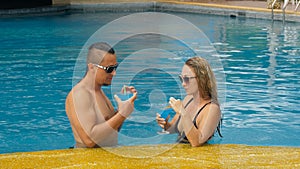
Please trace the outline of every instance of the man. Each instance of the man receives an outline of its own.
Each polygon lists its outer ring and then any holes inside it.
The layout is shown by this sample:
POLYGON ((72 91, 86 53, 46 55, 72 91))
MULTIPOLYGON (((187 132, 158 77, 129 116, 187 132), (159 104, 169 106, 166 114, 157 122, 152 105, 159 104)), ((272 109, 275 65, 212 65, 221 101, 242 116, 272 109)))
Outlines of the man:
POLYGON ((118 111, 115 113, 114 107, 101 88, 103 86, 111 85, 112 78, 116 75, 116 70, 118 65, 114 49, 104 42, 99 42, 90 46, 87 57, 87 72, 81 81, 71 90, 66 99, 66 112, 70 122, 76 143, 76 147, 80 148, 87 147, 115 146, 118 142, 118 131, 124 121, 132 112, 134 108, 134 102, 137 96, 137 93, 134 87, 127 87, 123 90, 133 93, 132 97, 125 101, 121 101, 116 95, 114 96, 118 105, 118 111))

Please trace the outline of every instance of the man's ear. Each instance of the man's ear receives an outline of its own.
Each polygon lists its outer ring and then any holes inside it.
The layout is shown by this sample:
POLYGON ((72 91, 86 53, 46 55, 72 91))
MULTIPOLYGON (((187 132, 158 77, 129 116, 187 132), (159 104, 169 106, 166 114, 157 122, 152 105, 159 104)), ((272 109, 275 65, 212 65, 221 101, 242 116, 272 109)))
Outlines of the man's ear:
POLYGON ((94 72, 96 71, 96 67, 91 63, 88 63, 87 67, 87 71, 94 72))
POLYGON ((88 66, 89 71, 90 70, 94 69, 95 66, 91 63, 88 63, 87 68, 88 66))

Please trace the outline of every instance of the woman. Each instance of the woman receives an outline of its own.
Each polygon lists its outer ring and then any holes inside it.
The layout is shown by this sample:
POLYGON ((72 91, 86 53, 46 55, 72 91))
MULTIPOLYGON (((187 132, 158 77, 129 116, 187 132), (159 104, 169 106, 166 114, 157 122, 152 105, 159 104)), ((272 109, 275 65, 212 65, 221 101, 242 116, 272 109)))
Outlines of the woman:
POLYGON ((168 122, 169 116, 167 119, 161 118, 160 114, 157 114, 156 119, 158 124, 163 128, 169 132, 172 133, 176 132, 179 133, 178 141, 181 143, 189 143, 193 146, 200 146, 204 144, 213 136, 216 129, 222 138, 220 131, 221 113, 217 97, 217 90, 215 77, 212 71, 210 66, 206 60, 200 57, 194 57, 187 60, 183 66, 181 75, 179 75, 182 85, 186 92, 186 96, 183 101, 171 97, 169 101, 170 105, 176 113, 174 117, 171 122, 168 122))

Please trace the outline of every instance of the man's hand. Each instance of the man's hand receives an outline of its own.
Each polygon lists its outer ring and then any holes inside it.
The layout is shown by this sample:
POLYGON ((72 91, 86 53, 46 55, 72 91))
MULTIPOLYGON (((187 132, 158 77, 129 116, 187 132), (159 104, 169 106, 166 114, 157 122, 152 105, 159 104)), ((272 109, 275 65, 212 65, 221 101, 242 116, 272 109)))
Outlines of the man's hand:
POLYGON ((123 101, 116 95, 114 95, 114 97, 118 105, 118 111, 122 116, 126 118, 131 114, 134 109, 134 101, 135 101, 137 97, 137 93, 136 89, 132 86, 126 86, 124 90, 133 93, 133 96, 131 97, 127 100, 123 101))

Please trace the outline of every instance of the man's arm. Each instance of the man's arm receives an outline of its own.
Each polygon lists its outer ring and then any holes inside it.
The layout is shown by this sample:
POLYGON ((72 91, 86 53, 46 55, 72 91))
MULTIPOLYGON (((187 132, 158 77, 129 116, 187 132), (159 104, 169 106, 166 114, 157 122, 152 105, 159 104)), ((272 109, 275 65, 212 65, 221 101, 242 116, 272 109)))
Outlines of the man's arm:
POLYGON ((107 121, 105 121, 104 117, 97 117, 96 114, 101 114, 101 112, 96 112, 95 108, 94 103, 91 96, 86 92, 73 92, 69 94, 66 103, 66 110, 72 126, 76 131, 82 142, 88 147, 94 147, 97 145, 102 146, 100 145, 113 144, 111 145, 117 144, 117 129, 121 126, 125 119, 122 115, 117 114, 107 121))
MULTIPOLYGON (((75 130, 77 135, 78 135, 83 143, 88 147, 94 147, 95 143, 91 140, 87 133, 86 133, 82 127, 80 122, 79 122, 77 114, 75 108, 73 96, 73 91, 71 91, 67 97, 66 100, 66 112, 73 130, 75 130)), ((76 141, 78 141, 77 139, 76 141)), ((75 138, 76 140, 76 137, 75 138)))
POLYGON ((67 113, 70 120, 71 124, 76 131, 83 143, 88 147, 94 147, 97 145, 101 146, 108 145, 113 145, 117 144, 117 138, 118 130, 125 120, 130 114, 133 110, 133 103, 136 97, 136 91, 133 97, 127 101, 122 102, 118 101, 119 109, 118 113, 113 116, 113 117, 106 121, 103 116, 101 118, 102 113, 97 109, 95 107, 95 102, 92 97, 90 93, 83 91, 77 91, 68 96, 66 104, 67 113))

